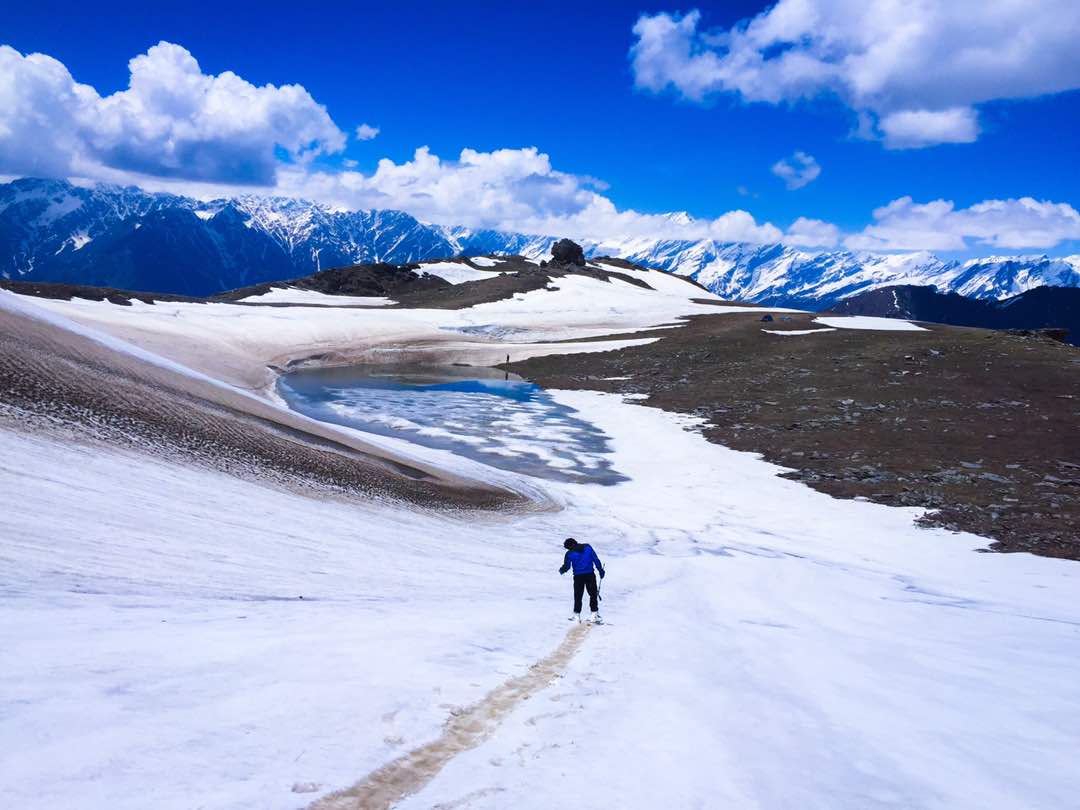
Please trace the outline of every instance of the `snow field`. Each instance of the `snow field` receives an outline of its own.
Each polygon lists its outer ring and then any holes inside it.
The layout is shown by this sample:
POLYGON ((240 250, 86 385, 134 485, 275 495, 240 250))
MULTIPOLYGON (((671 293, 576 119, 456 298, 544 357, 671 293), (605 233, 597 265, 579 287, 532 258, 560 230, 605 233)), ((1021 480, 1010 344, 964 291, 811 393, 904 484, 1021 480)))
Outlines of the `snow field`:
MULTIPOLYGON (((192 468, 5 434, 0 485, 21 508, 0 514, 5 546, 0 643, 11 659, 0 674, 0 737, 10 775, 0 793, 7 806, 154 807, 294 808, 296 782, 316 782, 322 792, 348 786, 401 753, 438 737, 444 720, 552 651, 566 632, 570 582, 556 574, 568 534, 595 544, 610 573, 601 586, 607 627, 595 628, 560 680, 517 707, 489 740, 451 761, 442 773, 399 807, 548 808, 572 789, 578 801, 595 806, 874 807, 1065 807, 1080 786, 1072 761, 1080 727, 1079 638, 1074 564, 1024 555, 973 555, 980 539, 913 527, 914 511, 836 500, 774 475, 778 467, 706 442, 688 429, 694 421, 593 393, 556 392, 554 396, 610 435, 616 467, 632 480, 610 487, 543 483, 561 511, 472 520, 307 498, 192 468)), ((453 465, 451 454, 414 447, 415 456, 453 465)))
POLYGON ((867 316, 828 316, 815 318, 814 322, 833 328, 890 331, 928 331, 928 330, 909 321, 890 318, 867 316))
POLYGON ((634 480, 606 492, 589 507, 585 487, 564 518, 579 536, 596 543, 610 572, 602 586, 607 627, 596 628, 559 683, 519 708, 489 742, 457 758, 425 789, 399 806, 403 810, 439 805, 484 808, 559 806, 569 788, 583 805, 614 807, 1066 807, 1080 782, 1070 763, 1080 732, 1080 688, 1072 674, 1080 644, 1075 565, 1023 555, 975 555, 976 537, 916 529, 909 521, 917 512, 833 499, 773 475, 777 468, 675 429, 680 420, 652 409, 612 407, 610 396, 565 392, 559 397, 612 434, 618 466, 634 480))
POLYGON ((5 543, 0 638, 6 664, 0 671, 0 744, 5 752, 0 804, 10 807, 294 808, 293 783, 348 784, 403 749, 436 734, 451 709, 474 701, 558 643, 565 628, 549 619, 556 611, 546 545, 497 536, 467 521, 302 497, 202 470, 5 434, 0 486, 23 505, 0 518, 5 543))
POLYGON ((771 330, 763 329, 760 331, 770 334, 784 336, 798 336, 837 331, 836 328, 820 328, 822 329, 799 330, 771 330))
MULTIPOLYGON (((437 276, 455 285, 470 281, 489 279, 498 275, 497 271, 478 270, 466 264, 457 262, 438 262, 434 263, 421 263, 421 272, 437 276)), ((491 267, 498 263, 493 261, 472 259, 473 263, 483 267, 491 267), (484 261, 491 262, 485 265, 484 261)))
POLYGON ((243 302, 344 307, 349 306, 385 306, 397 303, 388 297, 331 295, 312 290, 308 290, 292 288, 279 288, 275 287, 264 293, 248 296, 239 300, 243 302))
MULTIPOLYGON (((973 554, 983 539, 913 526, 919 511, 837 500, 775 475, 781 469, 703 440, 693 420, 589 392, 553 392, 554 398, 609 435, 614 468, 631 479, 609 487, 538 481, 390 437, 370 437, 370 443, 465 474, 532 491, 543 509, 521 514, 440 515, 379 501, 360 503, 309 497, 194 467, 8 432, 0 433, 0 490, 15 508, 0 510, 0 758, 0 806, 27 808, 290 808, 356 781, 407 751, 439 738, 445 721, 552 652, 566 635, 570 582, 556 574, 566 535, 595 544, 607 568, 602 609, 611 625, 593 629, 557 683, 517 705, 489 739, 460 755, 398 807, 547 808, 574 800, 593 807, 1066 808, 1080 791, 1074 753, 1080 743, 1080 606, 1075 563, 1020 555, 973 554), (297 796, 291 787, 315 782, 318 792, 297 796)), ((238 363, 362 340, 375 345, 437 337, 444 329, 492 325, 551 340, 656 325, 693 312, 745 311, 690 303, 687 296, 569 276, 543 290, 462 311, 368 310, 173 304, 116 306, 93 302, 20 301, 126 337, 181 362, 196 343, 208 354, 233 353, 238 363)), ((519 349, 492 340, 493 355, 519 349)))

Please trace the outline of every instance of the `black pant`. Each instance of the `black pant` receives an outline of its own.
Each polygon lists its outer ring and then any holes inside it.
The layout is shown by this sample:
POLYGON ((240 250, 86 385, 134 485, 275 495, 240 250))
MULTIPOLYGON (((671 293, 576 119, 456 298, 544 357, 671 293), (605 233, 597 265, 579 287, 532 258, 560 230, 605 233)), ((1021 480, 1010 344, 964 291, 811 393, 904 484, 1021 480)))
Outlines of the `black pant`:
POLYGON ((582 609, 582 603, 583 593, 587 588, 590 598, 590 610, 594 613, 598 611, 598 596, 597 583, 595 573, 580 575, 574 574, 574 613, 580 613, 582 609))

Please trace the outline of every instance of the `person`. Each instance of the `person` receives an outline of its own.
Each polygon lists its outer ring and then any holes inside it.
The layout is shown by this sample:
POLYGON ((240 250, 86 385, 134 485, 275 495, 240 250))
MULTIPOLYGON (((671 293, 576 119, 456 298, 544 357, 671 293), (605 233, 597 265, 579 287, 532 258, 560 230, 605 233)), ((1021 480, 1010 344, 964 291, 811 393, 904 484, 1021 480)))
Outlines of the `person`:
POLYGON ((580 544, 573 538, 567 538, 563 544, 566 551, 563 564, 559 570, 560 575, 573 568, 574 603, 573 612, 569 617, 570 621, 581 621, 583 591, 588 590, 590 600, 591 620, 599 625, 604 622, 598 611, 598 589, 594 566, 602 581, 605 575, 605 571, 599 557, 589 544, 580 544))

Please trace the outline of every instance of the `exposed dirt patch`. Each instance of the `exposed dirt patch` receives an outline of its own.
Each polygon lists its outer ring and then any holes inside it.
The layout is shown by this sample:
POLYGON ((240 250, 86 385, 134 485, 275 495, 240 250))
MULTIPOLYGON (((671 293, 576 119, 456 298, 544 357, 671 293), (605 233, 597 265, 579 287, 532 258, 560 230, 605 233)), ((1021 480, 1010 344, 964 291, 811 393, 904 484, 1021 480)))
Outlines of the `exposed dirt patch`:
POLYGON ((402 799, 419 791, 438 774, 453 757, 477 746, 490 736, 504 718, 524 700, 546 687, 563 671, 586 637, 591 625, 581 624, 572 628, 557 649, 547 657, 533 664, 525 675, 509 679, 478 703, 451 714, 440 737, 383 766, 352 787, 329 795, 311 805, 310 810, 387 810, 402 799))
POLYGON ((925 518, 927 524, 973 532, 993 539, 992 549, 1080 559, 1080 351, 1045 338, 933 325, 925 332, 833 331, 801 336, 778 336, 761 330, 821 329, 811 315, 776 316, 774 323, 761 323, 759 313, 695 316, 685 328, 653 332, 655 343, 604 353, 554 356, 515 363, 512 370, 547 387, 647 394, 646 404, 708 419, 707 439, 733 448, 761 452, 767 460, 795 469, 789 476, 837 497, 861 497, 884 504, 927 507, 936 511, 925 518))

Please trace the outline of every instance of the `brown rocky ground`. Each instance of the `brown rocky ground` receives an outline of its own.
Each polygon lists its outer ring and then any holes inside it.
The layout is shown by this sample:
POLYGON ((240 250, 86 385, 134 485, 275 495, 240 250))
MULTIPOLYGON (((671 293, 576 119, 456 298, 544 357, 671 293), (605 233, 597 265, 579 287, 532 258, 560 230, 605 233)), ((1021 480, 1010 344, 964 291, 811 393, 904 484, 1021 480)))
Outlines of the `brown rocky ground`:
POLYGON ((656 343, 604 353, 538 358, 514 364, 513 370, 547 387, 647 394, 644 404, 703 417, 709 422, 705 437, 733 448, 761 453, 766 459, 794 470, 788 475, 837 497, 862 497, 879 503, 932 508, 924 522, 993 538, 990 549, 1080 559, 1080 350, 1042 337, 933 325, 925 333, 841 330, 806 336, 777 336, 761 331, 815 328, 811 315, 791 315, 791 320, 762 324, 757 313, 694 316, 685 328, 657 331, 656 343))

